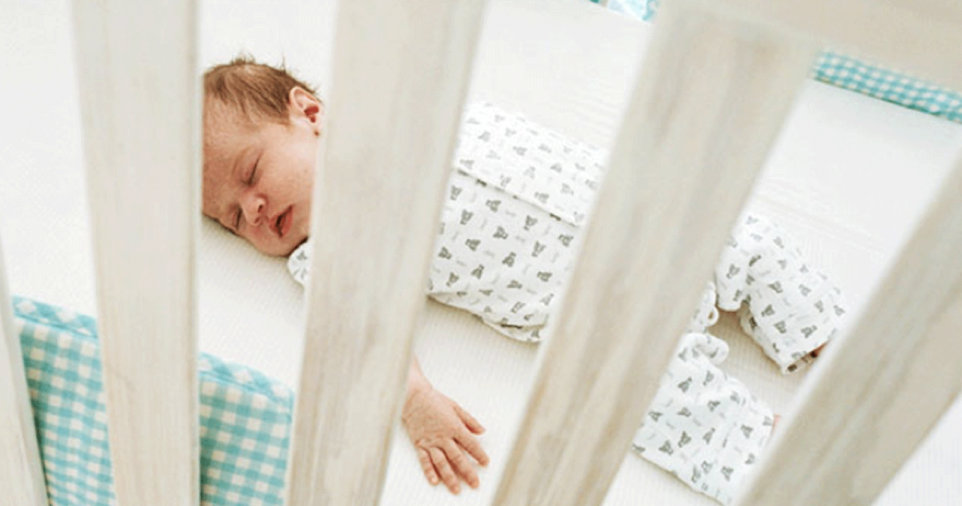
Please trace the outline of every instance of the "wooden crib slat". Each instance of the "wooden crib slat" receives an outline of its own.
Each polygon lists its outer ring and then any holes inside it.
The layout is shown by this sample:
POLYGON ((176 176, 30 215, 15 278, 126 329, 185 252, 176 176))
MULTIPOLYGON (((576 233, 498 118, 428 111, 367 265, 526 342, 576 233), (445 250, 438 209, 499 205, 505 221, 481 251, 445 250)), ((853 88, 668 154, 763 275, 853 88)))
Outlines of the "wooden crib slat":
POLYGON ((765 20, 784 30, 796 30, 817 36, 833 46, 850 54, 922 76, 954 89, 962 89, 962 56, 958 50, 962 45, 962 3, 954 0, 889 0, 882 2, 870 0, 839 1, 835 0, 778 1, 766 0, 701 0, 705 7, 757 20, 765 20))
POLYGON ((112 464, 117 502, 121 505, 199 504, 199 460, 195 322, 196 302, 194 250, 200 223, 200 82, 196 65, 196 5, 190 0, 136 4, 120 0, 74 2, 74 28, 97 285, 98 316, 112 464))
POLYGON ((444 185, 448 177, 458 119, 466 90, 484 5, 483 1, 420 0, 416 1, 377 0, 368 2, 342 1, 338 8, 332 87, 313 196, 312 233, 313 240, 312 275, 306 292, 308 308, 303 364, 298 391, 288 479, 287 505, 376 503, 383 483, 391 433, 406 383, 413 332, 423 306, 430 252, 435 241, 444 185))
POLYGON ((962 390, 962 286, 962 164, 961 160, 885 277, 848 335, 828 345, 799 394, 801 400, 786 418, 760 468, 740 503, 747 505, 871 504, 962 390))
POLYGON ((11 501, 10 504, 39 506, 48 505, 44 477, 24 369, 19 336, 15 331, 11 301, 8 295, 2 248, 0 246, 0 488, 3 492, 5 501, 11 501))
POLYGON ((654 28, 653 39, 612 154, 609 170, 585 236, 583 248, 550 339, 545 345, 526 413, 493 504, 544 505, 600 504, 654 395, 665 367, 708 279, 724 240, 815 56, 815 48, 808 43, 733 22, 730 18, 688 10, 686 1, 665 3, 654 28))

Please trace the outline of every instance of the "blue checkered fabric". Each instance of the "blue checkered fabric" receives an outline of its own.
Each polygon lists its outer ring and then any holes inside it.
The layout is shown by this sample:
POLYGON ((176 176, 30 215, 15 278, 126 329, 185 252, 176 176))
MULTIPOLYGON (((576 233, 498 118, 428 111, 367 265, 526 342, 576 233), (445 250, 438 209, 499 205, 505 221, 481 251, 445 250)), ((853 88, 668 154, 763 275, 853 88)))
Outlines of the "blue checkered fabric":
POLYGON ((957 122, 962 122, 962 95, 958 92, 879 66, 869 64, 841 54, 832 52, 824 52, 818 59, 814 67, 812 77, 820 81, 871 96, 895 104, 957 122))
MULTIPOLYGON (((838 53, 829 51, 821 54, 810 73, 813 79, 860 93, 898 105, 956 122, 962 122, 962 93, 921 80, 898 71, 858 60, 838 53)), ((656 14, 660 0, 609 0, 607 8, 647 21, 652 21, 656 14)))
POLYGON ((645 21, 651 21, 657 11, 659 0, 608 0, 607 8, 645 21))
MULTIPOLYGON (((25 367, 50 503, 54 505, 106 505, 114 503, 100 356, 95 320, 90 317, 28 299, 14 297, 16 331, 20 334, 25 367)), ((207 505, 281 505, 293 408, 293 391, 247 367, 229 364, 203 353, 199 359, 201 463, 201 503, 207 505)))

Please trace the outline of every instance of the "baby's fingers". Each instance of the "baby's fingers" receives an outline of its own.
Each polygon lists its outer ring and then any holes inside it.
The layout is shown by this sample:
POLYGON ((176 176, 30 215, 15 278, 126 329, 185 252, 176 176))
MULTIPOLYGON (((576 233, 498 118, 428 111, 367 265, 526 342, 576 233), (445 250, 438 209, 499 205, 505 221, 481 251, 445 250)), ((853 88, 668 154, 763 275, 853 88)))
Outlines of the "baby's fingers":
POLYGON ((483 426, 471 415, 459 405, 455 403, 454 406, 455 411, 469 430, 475 434, 482 434, 485 430, 483 426))
POLYGON ((417 451, 419 460, 423 471, 430 484, 435 485, 439 482, 439 480, 437 473, 426 450, 422 448, 418 448, 417 451))
POLYGON ((473 488, 477 488, 479 485, 478 477, 472 465, 468 460, 459 446, 453 441, 448 441, 443 449, 449 461, 453 466, 454 470, 473 488))
POLYGON ((457 441, 480 465, 485 466, 489 463, 489 459, 487 455, 476 438, 466 433, 463 433, 456 438, 457 441))
POLYGON ((436 447, 432 447, 429 451, 431 458, 443 481, 452 493, 456 494, 460 491, 459 480, 452 469, 447 458, 442 450, 436 447))

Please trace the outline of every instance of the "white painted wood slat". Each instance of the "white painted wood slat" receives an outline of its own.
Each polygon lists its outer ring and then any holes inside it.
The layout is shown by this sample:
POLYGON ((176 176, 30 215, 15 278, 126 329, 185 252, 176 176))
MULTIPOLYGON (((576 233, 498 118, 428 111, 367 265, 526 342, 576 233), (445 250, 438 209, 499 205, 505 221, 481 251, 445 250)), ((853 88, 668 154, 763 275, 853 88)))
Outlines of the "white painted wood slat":
POLYGON ((42 466, 24 369, 19 336, 15 330, 10 300, 8 294, 2 247, 0 247, 0 486, 4 501, 11 501, 11 504, 40 506, 48 504, 42 466))
POLYGON ((669 358, 703 288, 727 234, 815 56, 817 49, 808 43, 733 21, 728 17, 688 9, 689 3, 677 0, 662 7, 651 44, 612 155, 609 170, 585 236, 582 251, 550 339, 539 357, 539 368, 527 410, 493 505, 585 505, 600 504, 650 403, 669 358))
POLYGON ((196 64, 196 7, 191 0, 147 3, 108 0, 74 2, 74 30, 97 286, 98 321, 101 343, 111 456, 117 502, 121 505, 186 505, 199 503, 199 460, 195 322, 196 302, 194 249, 200 224, 200 82, 196 64))
POLYGON ((788 0, 702 0, 704 8, 722 11, 756 20, 763 20, 786 32, 798 31, 810 34, 849 54, 927 78, 953 89, 962 89, 962 10, 962 4, 956 0, 807 0, 803 2, 788 0))
POLYGON ((780 429, 760 468, 740 503, 747 505, 871 504, 962 389, 962 199, 962 165, 961 160, 871 299, 848 335, 829 345, 799 393, 801 400, 787 417, 788 425, 780 429))
POLYGON ((365 2, 343 1, 338 6, 332 88, 313 195, 312 232, 314 248, 311 279, 306 292, 308 311, 302 372, 299 384, 288 477, 287 504, 372 504, 378 500, 384 476, 391 432, 404 390, 415 323, 425 301, 425 283, 461 108, 466 90, 485 2, 478 0, 452 2, 441 0, 377 0, 365 2))

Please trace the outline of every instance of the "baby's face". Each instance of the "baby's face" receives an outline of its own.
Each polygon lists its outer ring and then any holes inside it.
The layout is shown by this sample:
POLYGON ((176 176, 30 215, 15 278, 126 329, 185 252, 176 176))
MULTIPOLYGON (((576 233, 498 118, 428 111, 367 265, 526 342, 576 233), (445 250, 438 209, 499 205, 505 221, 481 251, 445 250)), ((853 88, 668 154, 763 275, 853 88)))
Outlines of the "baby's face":
POLYGON ((313 177, 322 113, 320 103, 306 92, 298 95, 296 88, 291 94, 290 121, 286 125, 270 121, 250 122, 239 112, 221 104, 213 104, 205 114, 204 127, 203 213, 217 221, 228 230, 252 243, 257 250, 270 255, 287 255, 308 238, 313 177))

